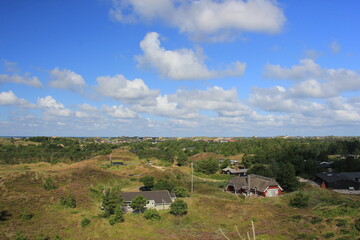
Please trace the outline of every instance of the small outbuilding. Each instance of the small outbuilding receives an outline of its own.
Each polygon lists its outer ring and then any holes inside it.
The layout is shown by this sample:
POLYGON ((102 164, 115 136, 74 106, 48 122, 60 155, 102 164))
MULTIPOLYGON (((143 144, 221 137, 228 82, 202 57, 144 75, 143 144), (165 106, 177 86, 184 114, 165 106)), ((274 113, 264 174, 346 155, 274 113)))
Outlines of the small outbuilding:
POLYGON ((220 173, 224 174, 231 175, 246 176, 247 174, 248 169, 235 169, 227 167, 227 168, 222 169, 222 172, 220 173))
POLYGON ((283 190, 279 184, 277 183, 275 179, 257 175, 251 174, 247 176, 239 176, 232 178, 226 186, 225 189, 226 192, 230 192, 236 194, 242 194, 248 196, 254 195, 256 196, 271 197, 275 197, 281 195, 283 190))

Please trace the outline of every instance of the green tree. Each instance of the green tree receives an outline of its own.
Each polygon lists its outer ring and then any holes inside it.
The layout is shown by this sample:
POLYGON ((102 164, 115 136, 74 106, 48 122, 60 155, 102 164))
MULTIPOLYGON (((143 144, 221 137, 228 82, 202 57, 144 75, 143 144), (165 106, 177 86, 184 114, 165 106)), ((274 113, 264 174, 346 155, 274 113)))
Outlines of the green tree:
POLYGON ((140 182, 142 182, 143 183, 145 187, 149 188, 153 188, 154 186, 154 177, 152 176, 145 176, 141 178, 140 177, 140 182))
POLYGON ((186 197, 188 196, 188 192, 185 188, 178 186, 177 188, 176 186, 173 190, 173 192, 176 196, 177 197, 186 197))
POLYGON ((110 216, 109 220, 109 224, 112 225, 116 224, 114 223, 123 222, 124 220, 124 213, 122 209, 122 207, 123 206, 119 205, 115 207, 114 214, 110 216))
POLYGON ((144 218, 151 220, 157 220, 161 219, 161 217, 159 213, 156 209, 146 209, 144 212, 144 218))
POLYGON ((268 168, 263 165, 259 164, 255 164, 250 170, 249 168, 248 174, 256 174, 261 176, 270 177, 274 177, 274 175, 272 171, 268 168))
POLYGON ((282 187, 286 190, 290 191, 294 191, 298 189, 300 184, 296 177, 295 172, 294 166, 290 163, 288 162, 284 162, 286 163, 280 163, 278 167, 278 171, 276 174, 276 179, 282 187))
POLYGON ((204 159, 195 163, 194 166, 195 171, 200 172, 207 174, 207 175, 217 173, 215 172, 219 170, 218 160, 212 159, 204 159))
POLYGON ((157 184, 155 184, 153 189, 156 190, 169 190, 167 191, 171 192, 175 186, 173 185, 175 184, 170 181, 161 179, 160 180, 155 183, 157 184))
POLYGON ((187 212, 188 207, 186 202, 180 199, 176 199, 170 206, 170 213, 176 216, 180 215, 184 215, 188 213, 187 212))
POLYGON ((294 197, 290 199, 289 206, 295 207, 298 208, 305 208, 309 206, 310 197, 306 195, 302 192, 297 192, 294 197))
POLYGON ((122 198, 120 189, 118 188, 114 188, 110 189, 106 189, 103 196, 102 201, 102 206, 104 210, 104 214, 103 215, 104 217, 108 217, 114 213, 117 206, 122 206, 123 202, 123 198, 122 198))
POLYGON ((222 163, 221 162, 220 169, 223 169, 230 166, 231 164, 231 163, 230 159, 225 159, 222 163))
POLYGON ((137 195, 137 196, 133 198, 130 204, 130 205, 134 210, 134 212, 142 212, 147 203, 147 199, 143 196, 141 195, 137 195))
POLYGON ((182 166, 184 166, 186 164, 188 156, 183 151, 179 153, 177 159, 177 165, 182 166))

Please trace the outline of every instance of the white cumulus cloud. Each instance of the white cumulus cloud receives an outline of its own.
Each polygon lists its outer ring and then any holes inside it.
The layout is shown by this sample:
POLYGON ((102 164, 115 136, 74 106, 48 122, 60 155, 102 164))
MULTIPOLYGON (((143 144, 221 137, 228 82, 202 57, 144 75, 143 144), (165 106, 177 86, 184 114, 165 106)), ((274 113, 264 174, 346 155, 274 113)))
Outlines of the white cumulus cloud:
POLYGON ((265 67, 264 76, 270 78, 299 81, 299 82, 290 88, 288 94, 294 97, 301 98, 322 98, 335 97, 344 92, 349 91, 355 91, 360 90, 360 74, 357 72, 352 70, 340 68, 341 69, 335 69, 323 68, 311 59, 300 60, 300 65, 295 65, 290 68, 286 68, 276 65, 267 64, 265 67))
POLYGON ((280 31, 286 19, 282 10, 275 0, 225 0, 221 1, 211 0, 193 1, 187 0, 183 1, 173 0, 113 0, 113 5, 110 11, 110 16, 117 21, 125 23, 141 21, 146 22, 159 20, 171 26, 178 28, 180 32, 186 33, 193 39, 202 41, 204 40, 219 41, 228 39, 240 32, 248 31, 253 32, 258 32, 275 33, 280 31))
POLYGON ((78 110, 76 111, 75 112, 75 116, 78 118, 96 118, 100 117, 98 115, 99 111, 98 111, 97 107, 91 105, 86 103, 82 104, 77 106, 78 110))
POLYGON ((155 32, 152 32, 147 34, 140 44, 140 46, 144 54, 136 56, 136 58, 139 67, 145 68, 152 67, 163 77, 164 77, 176 80, 195 80, 208 79, 227 76, 243 76, 246 67, 246 64, 237 61, 229 65, 228 69, 220 71, 212 70, 208 69, 204 62, 204 58, 200 52, 185 48, 173 50, 167 50, 160 46, 159 34, 155 32))
POLYGON ((23 84, 35 87, 41 87, 42 85, 42 84, 37 77, 31 77, 27 72, 25 75, 21 75, 15 74, 14 75, 2 74, 0 76, 0 84, 2 83, 9 82, 21 84, 23 84))
POLYGON ((138 104, 134 105, 134 110, 138 112, 143 112, 148 113, 154 115, 168 117, 185 119, 183 118, 193 118, 197 116, 197 114, 194 109, 189 109, 181 107, 177 102, 171 101, 169 99, 168 95, 163 96, 159 95, 161 96, 156 97, 155 101, 152 105, 146 104, 147 105, 142 104, 138 104))
POLYGON ((104 112, 108 114, 108 115, 112 117, 117 118, 123 119, 124 118, 126 119, 137 118, 137 113, 121 105, 116 106, 116 105, 111 106, 105 105, 103 107, 104 112))
POLYGON ((49 83, 50 86, 55 88, 66 89, 72 91, 78 91, 85 86, 86 86, 86 84, 82 76, 70 70, 66 69, 61 70, 57 67, 55 68, 49 72, 51 80, 49 83))
POLYGON ((96 86, 96 89, 101 95, 119 100, 139 100, 154 97, 159 94, 159 90, 153 90, 149 89, 142 79, 127 80, 124 76, 119 74, 112 77, 108 76, 103 76, 96 79, 98 86, 96 86))
POLYGON ((11 90, 7 92, 0 92, 0 105, 17 105, 26 107, 31 105, 24 99, 22 99, 18 98, 11 90))
POLYGON ((264 76, 267 78, 275 79, 294 80, 303 80, 303 79, 319 77, 321 76, 323 71, 322 70, 320 66, 312 59, 304 59, 300 60, 300 65, 295 65, 290 68, 285 68, 278 65, 266 64, 265 67, 264 72, 264 76))
POLYGON ((69 109, 65 108, 65 106, 61 103, 56 100, 51 96, 47 96, 43 98, 38 98, 37 101, 38 106, 42 109, 44 109, 45 113, 51 115, 59 116, 63 116, 65 117, 70 116, 71 112, 69 109))

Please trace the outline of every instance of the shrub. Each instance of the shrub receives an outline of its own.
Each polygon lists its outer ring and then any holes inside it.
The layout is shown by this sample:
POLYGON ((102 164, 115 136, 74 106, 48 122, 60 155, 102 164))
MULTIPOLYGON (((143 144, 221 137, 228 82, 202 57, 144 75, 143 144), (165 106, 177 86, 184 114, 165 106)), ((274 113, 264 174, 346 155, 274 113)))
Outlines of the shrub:
POLYGON ((27 240, 27 239, 26 235, 25 237, 22 231, 17 231, 16 236, 12 239, 15 240, 27 240))
POLYGON ((124 215, 121 205, 120 205, 116 206, 116 207, 114 211, 114 214, 110 216, 109 220, 109 224, 112 225, 116 224, 114 223, 123 222, 124 220, 124 216, 122 215, 124 215))
POLYGON ((44 235, 45 234, 41 234, 37 236, 36 236, 35 240, 50 240, 50 238, 49 237, 44 235))
POLYGON ((28 211, 30 210, 26 209, 25 209, 23 213, 21 215, 21 219, 25 221, 31 219, 33 216, 33 214, 28 211))
POLYGON ((360 219, 357 219, 354 224, 355 229, 359 231, 360 231, 360 219))
POLYGON ((81 227, 84 227, 90 224, 91 221, 87 218, 83 218, 81 221, 81 227))
POLYGON ((302 233, 298 234, 298 235, 296 239, 299 240, 316 240, 318 239, 315 235, 311 234, 302 233))
POLYGON ((297 192, 294 197, 291 199, 290 200, 289 206, 295 207, 298 208, 305 208, 309 206, 309 203, 310 197, 303 194, 305 193, 302 192, 297 192))
POLYGON ((177 216, 178 215, 183 215, 187 214, 187 211, 188 207, 185 201, 184 201, 180 199, 176 199, 170 206, 170 213, 177 216))
POLYGON ((176 187, 173 189, 173 193, 178 197, 187 197, 189 195, 186 189, 182 187, 176 187))
POLYGON ((0 221, 5 221, 7 220, 9 216, 11 216, 8 211, 3 209, 1 205, 0 206, 0 221))
POLYGON ((146 209, 144 213, 144 218, 151 220, 157 220, 161 219, 161 217, 157 210, 155 209, 146 209))
POLYGON ((310 221, 312 224, 316 224, 322 222, 323 220, 321 217, 313 216, 310 221))
POLYGON ((73 197, 73 196, 69 194, 65 196, 62 196, 60 199, 60 204, 63 206, 72 208, 76 208, 76 201, 73 197))
POLYGON ((50 191, 48 190, 56 189, 57 187, 54 182, 52 178, 50 177, 49 177, 45 179, 43 185, 43 187, 44 189, 50 191))
POLYGON ((116 216, 112 215, 110 216, 108 221, 111 226, 115 224, 116 222, 115 217, 116 216))
POLYGON ((323 236, 325 239, 329 239, 335 236, 336 235, 332 232, 327 232, 329 233, 325 233, 323 236))
POLYGON ((341 227, 346 227, 348 223, 347 220, 348 219, 337 219, 337 223, 336 226, 341 227))

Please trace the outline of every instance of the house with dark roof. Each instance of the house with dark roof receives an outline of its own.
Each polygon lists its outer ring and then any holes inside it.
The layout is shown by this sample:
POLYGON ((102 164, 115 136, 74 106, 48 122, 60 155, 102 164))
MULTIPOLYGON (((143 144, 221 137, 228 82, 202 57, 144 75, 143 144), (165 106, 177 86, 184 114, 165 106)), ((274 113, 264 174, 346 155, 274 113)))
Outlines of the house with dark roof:
POLYGON ((230 192, 236 194, 242 194, 248 196, 254 195, 266 197, 275 197, 281 195, 283 190, 279 184, 277 183, 275 179, 257 175, 251 174, 247 176, 239 176, 232 178, 226 186, 225 189, 226 192, 230 192))
POLYGON ((146 209, 149 208, 154 208, 158 210, 160 210, 169 209, 171 204, 176 198, 175 194, 170 192, 166 190, 160 190, 156 191, 152 191, 134 192, 122 192, 121 194, 124 200, 124 208, 126 212, 132 212, 133 210, 130 205, 131 201, 137 196, 140 195, 147 199, 147 203, 145 207, 146 209))
POLYGON ((322 161, 323 162, 319 162, 319 166, 322 170, 324 172, 332 172, 333 170, 333 164, 332 162, 322 161))
POLYGON ((355 190, 360 190, 360 172, 344 172, 340 173, 321 173, 315 174, 315 181, 319 183, 322 188, 340 189, 355 190))
POLYGON ((221 170, 223 171, 220 173, 224 174, 231 175, 246 176, 247 174, 248 169, 235 169, 228 167, 221 170))

